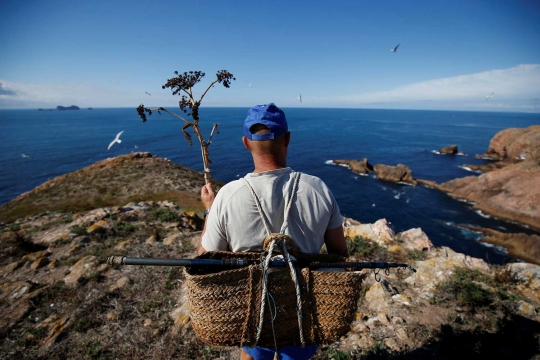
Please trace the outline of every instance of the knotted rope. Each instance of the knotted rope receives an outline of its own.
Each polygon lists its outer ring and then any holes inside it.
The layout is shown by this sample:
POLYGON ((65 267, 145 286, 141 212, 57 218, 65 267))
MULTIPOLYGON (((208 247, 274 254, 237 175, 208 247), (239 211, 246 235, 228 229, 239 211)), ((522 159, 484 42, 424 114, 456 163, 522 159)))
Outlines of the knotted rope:
POLYGON ((253 346, 257 345, 262 331, 267 294, 268 295, 267 284, 269 264, 271 260, 273 251, 276 246, 280 246, 285 260, 288 264, 295 287, 297 302, 297 309, 300 340, 303 348, 305 345, 305 340, 303 335, 301 293, 296 270, 291 260, 287 245, 291 246, 291 251, 296 254, 298 249, 291 237, 285 234, 285 231, 288 226, 288 217, 293 201, 295 195, 297 191, 300 174, 294 172, 293 186, 288 201, 284 216, 284 221, 279 234, 269 232, 270 228, 267 222, 261 207, 260 202, 254 190, 247 180, 242 179, 250 191, 255 202, 267 234, 267 238, 263 241, 263 247, 269 252, 263 262, 262 292, 261 297, 261 308, 255 341, 253 346))

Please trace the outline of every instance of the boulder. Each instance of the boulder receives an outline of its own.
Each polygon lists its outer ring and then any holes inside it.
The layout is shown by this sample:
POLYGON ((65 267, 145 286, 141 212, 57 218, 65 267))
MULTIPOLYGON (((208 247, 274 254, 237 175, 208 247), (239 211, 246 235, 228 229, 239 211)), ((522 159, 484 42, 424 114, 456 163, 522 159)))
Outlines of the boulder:
POLYGON ((444 154, 456 154, 458 153, 458 149, 457 145, 451 145, 440 149, 439 152, 439 153, 444 154))
POLYGON ((395 182, 402 182, 411 184, 416 186, 417 182, 413 177, 410 168, 403 164, 399 164, 396 166, 390 166, 382 164, 377 164, 374 168, 378 179, 395 182))
POLYGON ((333 163, 339 165, 345 165, 349 167, 353 172, 361 174, 367 174, 371 172, 373 172, 373 166, 369 163, 367 158, 365 158, 360 161, 356 160, 333 160, 333 163))
POLYGON ((65 276, 64 280, 67 285, 74 286, 84 281, 84 279, 96 271, 97 265, 97 257, 93 256, 88 256, 81 259, 74 265, 70 269, 70 273, 66 276, 65 276))
POLYGON ((433 244, 422 230, 421 228, 414 228, 397 234, 402 247, 409 250, 419 250, 421 251, 426 250, 430 251, 433 247, 433 244))
POLYGON ((353 238, 357 236, 379 243, 381 245, 385 245, 392 241, 394 237, 394 231, 390 228, 386 219, 381 219, 376 222, 372 224, 363 224, 353 219, 345 218, 343 224, 345 237, 353 238))

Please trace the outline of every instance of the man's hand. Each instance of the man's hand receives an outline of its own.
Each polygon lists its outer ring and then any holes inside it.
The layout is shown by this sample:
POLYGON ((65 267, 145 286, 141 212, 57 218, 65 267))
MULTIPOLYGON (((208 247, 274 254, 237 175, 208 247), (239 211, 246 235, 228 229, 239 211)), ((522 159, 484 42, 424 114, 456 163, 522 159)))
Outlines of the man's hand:
POLYGON ((209 184, 204 185, 201 190, 201 200, 205 208, 206 209, 210 209, 212 205, 215 198, 215 193, 213 188, 212 183, 207 183, 209 184))

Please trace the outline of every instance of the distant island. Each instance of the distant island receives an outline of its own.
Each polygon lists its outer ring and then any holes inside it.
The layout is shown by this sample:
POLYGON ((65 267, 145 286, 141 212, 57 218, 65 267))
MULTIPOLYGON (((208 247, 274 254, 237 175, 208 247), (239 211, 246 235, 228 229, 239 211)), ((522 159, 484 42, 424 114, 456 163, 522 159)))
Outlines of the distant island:
POLYGON ((61 106, 57 106, 56 109, 47 109, 39 108, 38 111, 46 111, 61 110, 59 111, 68 110, 79 110, 81 109, 77 106, 73 105, 68 107, 61 106))

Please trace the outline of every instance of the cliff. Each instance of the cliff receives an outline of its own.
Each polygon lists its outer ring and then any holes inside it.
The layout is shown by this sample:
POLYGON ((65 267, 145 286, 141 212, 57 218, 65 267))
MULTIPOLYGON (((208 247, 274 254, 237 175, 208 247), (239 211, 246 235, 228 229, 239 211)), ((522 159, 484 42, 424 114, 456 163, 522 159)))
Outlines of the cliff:
POLYGON ((540 231, 540 126, 532 126, 524 129, 507 129, 496 134, 490 143, 488 149, 484 155, 494 159, 500 159, 500 166, 493 166, 490 172, 477 176, 470 176, 449 181, 433 187, 448 193, 452 197, 464 199, 476 203, 475 207, 486 213, 500 218, 525 224, 540 231))
MULTIPOLYGON (((210 348, 195 338, 190 323, 183 269, 167 267, 108 266, 104 262, 109 255, 192 258, 202 225, 202 205, 195 209, 188 194, 195 194, 203 184, 202 175, 142 152, 105 160, 77 172, 54 179, 14 200, 13 204, 30 204, 39 200, 42 212, 0 224, 0 351, 8 358, 64 359, 69 358, 189 359, 198 358, 238 359, 238 348, 210 348), (82 187, 109 182, 120 189, 133 186, 127 193, 103 191, 119 201, 114 205, 82 210, 58 210, 58 203, 70 203, 83 196, 84 190, 76 194, 77 181, 83 181, 82 187), (171 177, 178 188, 170 200, 151 201, 143 198, 163 192, 164 175, 171 177), (122 202, 130 191, 136 192, 145 187, 134 201, 122 202)), ((313 359, 348 358, 452 359, 474 353, 476 358, 531 359, 538 351, 538 335, 540 331, 540 266, 526 263, 514 263, 503 266, 494 266, 444 247, 435 247, 419 228, 395 234, 383 218, 372 225, 345 218, 344 227, 350 254, 357 260, 406 262, 418 269, 417 273, 393 269, 386 275, 383 270, 375 277, 371 271, 363 285, 365 292, 358 304, 356 318, 351 325, 351 331, 338 342, 321 347, 313 359)), ((87 198, 99 194, 98 189, 89 187, 87 198)))
MULTIPOLYGON (((30 191, 21 195, 0 207, 0 221, 12 221, 23 216, 29 216, 41 213, 45 210, 80 211, 144 200, 178 200, 196 211, 203 210, 199 199, 200 189, 205 183, 200 173, 173 163, 169 160, 157 157, 147 152, 137 152, 103 160, 77 171, 60 176, 50 180, 30 191)), ((213 181, 214 185, 219 188, 220 182, 213 181)))

